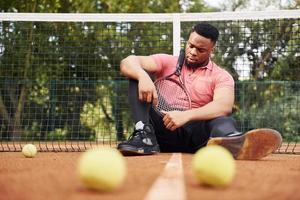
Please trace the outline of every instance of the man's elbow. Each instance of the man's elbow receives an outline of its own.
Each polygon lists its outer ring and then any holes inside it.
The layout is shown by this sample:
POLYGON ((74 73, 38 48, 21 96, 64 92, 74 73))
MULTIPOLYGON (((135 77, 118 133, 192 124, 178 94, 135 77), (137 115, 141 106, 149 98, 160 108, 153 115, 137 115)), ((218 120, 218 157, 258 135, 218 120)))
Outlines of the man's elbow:
POLYGON ((224 116, 228 116, 228 115, 232 114, 233 106, 224 106, 222 111, 224 116))
POLYGON ((224 109, 223 113, 224 113, 225 116, 232 114, 232 108, 227 108, 229 109, 224 109))
POLYGON ((223 104, 224 105, 220 105, 219 114, 221 116, 227 116, 231 114, 232 114, 233 106, 234 105, 226 105, 226 106, 223 104))
POLYGON ((135 55, 131 55, 129 56, 128 56, 125 58, 121 60, 120 65, 120 70, 121 74, 124 74, 122 75, 126 74, 126 70, 125 72, 127 64, 131 58, 132 59, 134 56, 135 55))

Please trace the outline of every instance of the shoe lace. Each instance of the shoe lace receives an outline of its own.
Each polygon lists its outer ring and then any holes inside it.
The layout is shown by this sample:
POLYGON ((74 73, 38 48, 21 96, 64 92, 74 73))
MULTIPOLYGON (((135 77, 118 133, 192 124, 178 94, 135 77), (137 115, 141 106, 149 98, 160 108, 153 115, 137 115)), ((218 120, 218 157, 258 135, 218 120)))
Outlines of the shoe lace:
POLYGON ((129 136, 128 140, 132 140, 133 138, 138 137, 142 138, 142 139, 147 137, 146 134, 147 133, 143 130, 134 130, 134 132, 129 136))

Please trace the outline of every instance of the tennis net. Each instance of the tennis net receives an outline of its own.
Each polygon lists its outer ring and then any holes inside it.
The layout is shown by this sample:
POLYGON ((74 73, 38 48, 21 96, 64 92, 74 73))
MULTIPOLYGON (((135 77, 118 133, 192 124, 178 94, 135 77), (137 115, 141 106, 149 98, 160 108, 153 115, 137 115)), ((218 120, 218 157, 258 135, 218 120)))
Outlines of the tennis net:
POLYGON ((162 14, 66 14, 20 13, 0 13, 0 151, 19 151, 25 143, 36 143, 41 151, 81 151, 94 146, 105 145, 115 146, 118 142, 124 140, 132 130, 132 123, 127 101, 127 80, 118 72, 121 59, 131 54, 146 55, 157 53, 177 54, 184 45, 191 27, 199 22, 208 22, 219 28, 220 36, 213 58, 215 62, 229 71, 236 80, 236 101, 234 115, 241 131, 264 127, 273 128, 281 132, 285 142, 278 152, 287 153, 299 153, 300 125, 300 68, 300 12, 293 10, 274 11, 202 13, 162 14))

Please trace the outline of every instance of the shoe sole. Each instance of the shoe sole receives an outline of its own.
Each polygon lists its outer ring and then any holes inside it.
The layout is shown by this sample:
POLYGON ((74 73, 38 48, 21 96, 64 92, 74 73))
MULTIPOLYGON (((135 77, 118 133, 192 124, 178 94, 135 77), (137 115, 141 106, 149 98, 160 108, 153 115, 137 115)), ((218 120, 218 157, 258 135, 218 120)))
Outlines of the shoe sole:
MULTIPOLYGON (((122 145, 122 148, 117 149, 123 154, 121 155, 128 156, 135 156, 148 155, 152 155, 160 152, 155 150, 153 151, 154 150, 149 150, 149 148, 138 148, 127 145, 122 145)), ((151 149, 153 148, 152 146, 151 149)))
POLYGON ((279 148, 282 142, 282 138, 280 133, 275 130, 263 128, 264 129, 255 129, 247 132, 241 136, 229 137, 220 137, 212 138, 208 141, 207 145, 220 145, 224 147, 230 151, 235 159, 242 160, 257 160, 261 159, 274 152, 279 148))

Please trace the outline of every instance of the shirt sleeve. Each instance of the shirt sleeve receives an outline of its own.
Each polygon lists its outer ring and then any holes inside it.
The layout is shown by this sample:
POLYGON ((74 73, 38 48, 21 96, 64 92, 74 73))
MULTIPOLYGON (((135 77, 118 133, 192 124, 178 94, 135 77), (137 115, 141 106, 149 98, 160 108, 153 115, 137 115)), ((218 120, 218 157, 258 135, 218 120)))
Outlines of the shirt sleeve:
POLYGON ((223 87, 227 87, 234 88, 234 80, 231 74, 225 70, 223 69, 221 69, 220 73, 218 73, 217 77, 216 75, 216 80, 215 89, 221 88, 223 87))
POLYGON ((174 70, 174 66, 176 66, 176 62, 177 58, 175 56, 167 54, 154 54, 150 56, 154 59, 154 60, 157 66, 157 69, 155 74, 158 78, 159 77, 165 76, 173 72, 174 70))

